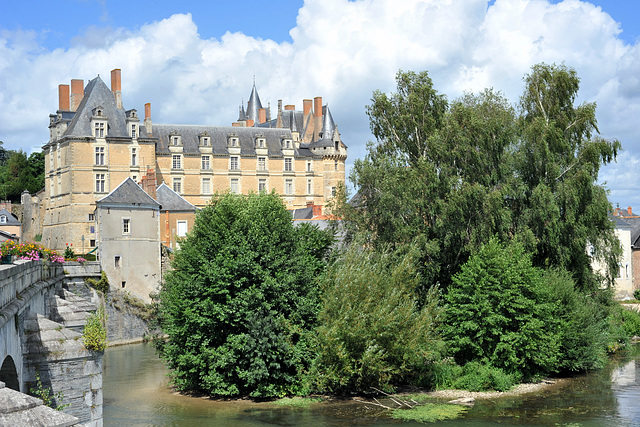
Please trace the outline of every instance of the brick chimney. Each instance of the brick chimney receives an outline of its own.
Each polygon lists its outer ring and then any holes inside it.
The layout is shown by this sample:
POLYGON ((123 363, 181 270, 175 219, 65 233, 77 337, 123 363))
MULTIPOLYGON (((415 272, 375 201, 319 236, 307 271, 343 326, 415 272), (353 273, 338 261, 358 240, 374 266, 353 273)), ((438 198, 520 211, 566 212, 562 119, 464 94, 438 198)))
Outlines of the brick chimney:
POLYGON ((111 89, 115 99, 117 108, 121 109, 123 108, 122 104, 121 85, 121 69, 115 69, 111 71, 111 89))
POLYGON ((284 109, 288 111, 294 111, 295 109, 295 105, 291 105, 292 104, 288 105, 285 105, 284 109))
POLYGON ((313 217, 321 216, 322 214, 322 205, 313 205, 312 208, 312 213, 313 217))
POLYGON ((314 111, 313 134, 314 136, 313 141, 319 140, 319 134, 322 128, 322 97, 314 97, 314 111))
POLYGON ((246 127, 253 127, 254 125, 254 121, 250 119, 247 119, 246 122, 246 127))
POLYGON ((69 111, 70 109, 70 86, 61 84, 60 86, 59 84, 59 110, 62 111, 69 111))
POLYGON ((628 206, 627 211, 628 215, 631 216, 633 215, 632 208, 631 206, 628 206))
POLYGON ((303 113, 305 117, 308 115, 311 110, 313 101, 310 99, 304 99, 303 102, 303 113))
POLYGON ((70 108, 70 111, 76 111, 81 102, 83 98, 84 92, 84 83, 82 79, 72 79, 71 82, 70 108))
POLYGON ((147 135, 151 136, 152 134, 152 130, 151 109, 151 104, 146 102, 145 107, 145 113, 144 124, 147 135))
POLYGON ((142 182, 141 186, 145 192, 155 200, 157 196, 156 191, 157 184, 155 170, 148 167, 145 175, 141 177, 142 182))
POLYGON ((262 108, 260 108, 258 114, 259 112, 259 123, 261 124, 266 122, 266 109, 262 108))

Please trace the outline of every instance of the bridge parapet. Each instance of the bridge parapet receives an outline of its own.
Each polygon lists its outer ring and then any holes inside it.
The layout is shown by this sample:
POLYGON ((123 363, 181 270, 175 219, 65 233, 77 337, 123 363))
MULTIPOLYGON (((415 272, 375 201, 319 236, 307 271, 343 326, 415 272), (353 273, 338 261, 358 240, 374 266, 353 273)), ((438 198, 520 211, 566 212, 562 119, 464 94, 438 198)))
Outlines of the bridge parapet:
MULTIPOLYGON (((0 265, 0 309, 4 309, 9 304, 22 294, 35 283, 59 277, 61 278, 64 274, 64 269, 62 264, 40 260, 36 261, 18 260, 14 264, 6 265, 0 265)), ((7 319, 3 319, 0 315, 0 327, 5 324, 7 319)))

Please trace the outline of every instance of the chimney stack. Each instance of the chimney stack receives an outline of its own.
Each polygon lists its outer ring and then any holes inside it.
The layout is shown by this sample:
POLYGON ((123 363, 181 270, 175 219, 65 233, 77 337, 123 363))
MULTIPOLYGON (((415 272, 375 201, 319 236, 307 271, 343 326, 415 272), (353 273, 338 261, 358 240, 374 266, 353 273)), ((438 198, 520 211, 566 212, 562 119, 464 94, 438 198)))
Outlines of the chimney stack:
POLYGON ((123 108, 122 104, 121 85, 121 69, 115 69, 111 71, 111 89, 114 95, 115 101, 116 101, 116 105, 119 110, 123 108))
POLYGON ((304 99, 303 102, 303 113, 305 118, 309 113, 311 111, 312 105, 312 100, 310 99, 304 99))
POLYGON ((83 98, 84 92, 84 84, 82 79, 72 79, 71 82, 70 110, 75 112, 80 104, 83 98))
POLYGON ((69 111, 70 109, 70 86, 61 84, 60 86, 59 84, 59 110, 64 111, 69 111))
POLYGON ((314 112, 313 133, 314 137, 313 140, 316 141, 319 139, 319 134, 322 128, 322 97, 314 97, 314 112))
POLYGON ((155 200, 157 196, 156 191, 157 184, 155 170, 151 168, 147 167, 146 174, 142 178, 142 187, 145 192, 155 200))
POLYGON ((152 130, 151 109, 151 104, 146 102, 145 107, 145 113, 144 124, 147 135, 152 136, 152 130))
POLYGON ((259 123, 261 124, 266 122, 266 109, 262 108, 260 108, 258 114, 259 112, 259 123))
POLYGON ((253 127, 254 125, 254 121, 250 119, 247 119, 246 122, 246 127, 253 127))
POLYGON ((294 111, 295 109, 295 105, 285 105, 285 110, 290 111, 294 111))
POLYGON ((629 216, 632 216, 633 215, 632 208, 633 207, 629 206, 628 207, 627 211, 629 216))

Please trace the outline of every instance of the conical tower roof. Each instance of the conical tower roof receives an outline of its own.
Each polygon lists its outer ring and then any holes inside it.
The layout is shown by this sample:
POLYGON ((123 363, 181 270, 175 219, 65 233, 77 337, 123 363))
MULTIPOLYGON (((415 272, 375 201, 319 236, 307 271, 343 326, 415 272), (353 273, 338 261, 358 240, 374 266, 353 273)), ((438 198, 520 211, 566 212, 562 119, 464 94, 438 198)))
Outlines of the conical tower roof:
POLYGON ((323 125, 321 133, 321 139, 333 139, 335 128, 335 123, 330 112, 328 105, 324 107, 323 121, 323 125))
POLYGON ((254 82, 253 86, 248 103, 246 114, 249 119, 254 121, 254 123, 259 123, 259 110, 263 108, 254 82))

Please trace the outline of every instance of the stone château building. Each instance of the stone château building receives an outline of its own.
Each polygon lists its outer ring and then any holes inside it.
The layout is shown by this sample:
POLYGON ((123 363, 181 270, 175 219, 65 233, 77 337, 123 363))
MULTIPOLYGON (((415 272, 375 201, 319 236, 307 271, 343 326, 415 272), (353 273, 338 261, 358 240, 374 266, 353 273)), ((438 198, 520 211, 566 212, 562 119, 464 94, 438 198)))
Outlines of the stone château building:
POLYGON ((152 124, 150 103, 145 104, 144 117, 139 117, 135 109, 124 110, 121 89, 121 69, 111 71, 111 88, 107 87, 99 76, 89 81, 85 88, 83 80, 71 80, 71 85, 59 85, 59 107, 56 113, 50 115, 50 141, 42 147, 45 154, 45 190, 43 195, 42 242, 53 249, 64 249, 67 243, 88 250, 96 246, 95 202, 104 197, 129 177, 138 184, 147 176, 155 176, 156 182, 148 184, 152 187, 164 183, 194 206, 203 208, 215 192, 247 193, 274 190, 283 197, 288 209, 325 205, 333 196, 338 185, 345 180, 345 163, 347 151, 329 110, 320 97, 303 100, 303 110, 296 110, 292 104, 283 107, 280 100, 276 117, 272 119, 270 109, 263 108, 254 83, 247 107, 241 106, 239 119, 230 126, 167 124, 152 124))

